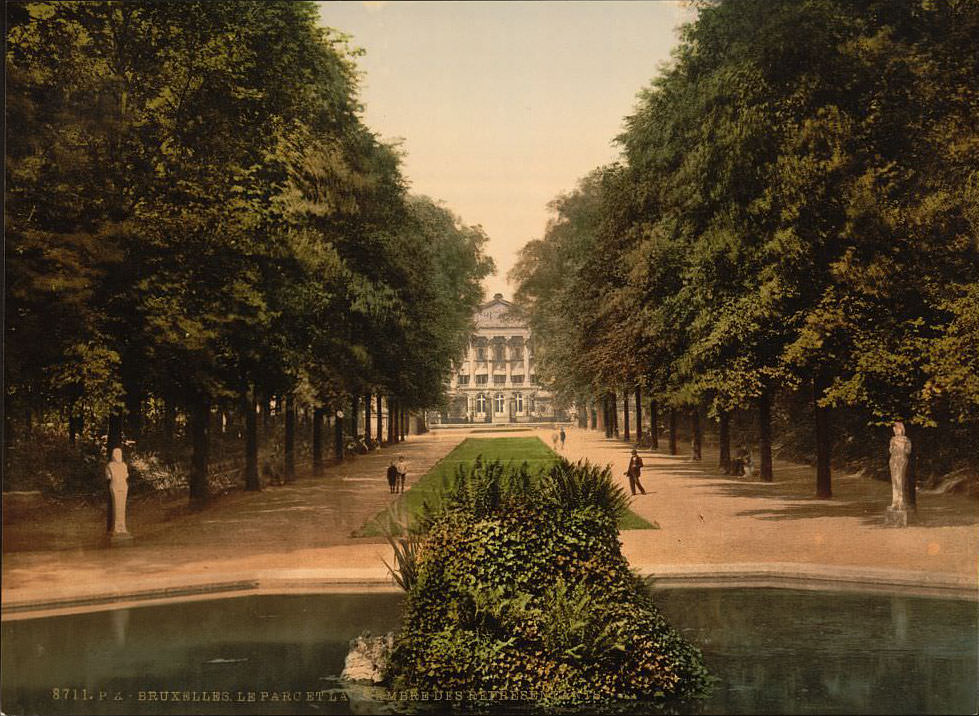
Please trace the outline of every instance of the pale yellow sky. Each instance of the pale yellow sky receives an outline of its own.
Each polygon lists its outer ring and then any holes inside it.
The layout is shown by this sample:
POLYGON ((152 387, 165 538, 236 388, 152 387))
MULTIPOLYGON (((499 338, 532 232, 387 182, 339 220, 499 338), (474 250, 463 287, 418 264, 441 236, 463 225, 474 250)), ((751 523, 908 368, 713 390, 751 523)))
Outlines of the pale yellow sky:
POLYGON ((542 235, 548 218, 547 203, 591 170, 619 157, 611 141, 622 129, 622 119, 633 111, 636 93, 653 78, 677 41, 676 26, 693 18, 695 11, 683 0, 621 2, 321 2, 320 11, 323 23, 353 36, 351 44, 367 51, 358 61, 365 122, 385 140, 403 139, 404 171, 413 191, 441 200, 467 224, 481 224, 490 238, 487 251, 497 263, 497 274, 484 281, 487 297, 497 292, 513 295, 506 278, 521 245, 542 235))

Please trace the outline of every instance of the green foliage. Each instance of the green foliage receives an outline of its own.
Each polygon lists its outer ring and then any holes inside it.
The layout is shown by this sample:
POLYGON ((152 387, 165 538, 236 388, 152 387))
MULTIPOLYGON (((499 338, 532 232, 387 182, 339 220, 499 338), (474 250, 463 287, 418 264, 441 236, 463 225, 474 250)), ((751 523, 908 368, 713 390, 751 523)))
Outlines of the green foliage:
POLYGON ((588 398, 625 385, 641 384, 648 394, 672 406, 710 404, 714 413, 748 407, 764 393, 815 389, 819 407, 863 412, 864 430, 899 419, 952 436, 958 424, 975 426, 974 295, 979 279, 977 188, 979 86, 976 75, 979 4, 972 2, 927 3, 868 0, 725 0, 699 4, 697 19, 684 28, 672 62, 642 93, 619 138, 624 162, 590 173, 573 193, 554 200, 555 217, 542 240, 528 243, 512 276, 539 341, 543 373, 565 395, 588 398))
POLYGON ((488 237, 427 198, 407 196, 398 150, 381 142, 361 121, 354 56, 342 34, 321 26, 314 3, 231 0, 180 3, 108 2, 12 4, 8 15, 6 187, 6 396, 16 415, 46 416, 59 412, 101 423, 153 396, 189 412, 214 406, 236 410, 247 393, 286 395, 296 390, 305 407, 335 406, 355 395, 386 393, 410 410, 439 403, 448 369, 468 338, 472 313, 481 300, 480 280, 493 268, 483 249, 488 237))
POLYGON ((642 581, 631 573, 618 544, 616 523, 626 499, 608 473, 586 464, 559 463, 532 488, 525 470, 496 463, 474 464, 469 471, 461 471, 443 500, 432 509, 416 554, 416 580, 408 594, 402 628, 397 637, 387 677, 395 688, 522 691, 535 693, 542 705, 567 705, 637 699, 656 701, 702 695, 709 681, 699 652, 672 630, 654 606, 642 581))

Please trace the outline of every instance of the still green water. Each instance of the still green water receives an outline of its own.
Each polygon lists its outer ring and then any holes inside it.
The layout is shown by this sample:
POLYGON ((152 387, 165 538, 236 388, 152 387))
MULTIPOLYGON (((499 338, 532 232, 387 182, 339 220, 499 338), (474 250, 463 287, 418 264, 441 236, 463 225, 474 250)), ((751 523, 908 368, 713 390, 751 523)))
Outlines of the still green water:
MULTIPOLYGON (((338 681, 350 639, 367 630, 381 634, 399 622, 400 595, 318 595, 223 599, 3 623, 1 705, 4 714, 335 714, 404 711, 399 705, 367 700, 368 694, 344 691, 338 681)), ((677 707, 683 712, 715 714, 781 714, 871 713, 880 714, 975 713, 977 706, 977 606, 975 602, 890 596, 752 589, 692 589, 658 591, 656 600, 671 622, 704 651, 710 670, 719 680, 709 700, 677 707)), ((429 705, 445 711, 445 702, 429 705)), ((641 704, 630 710, 648 712, 641 704)))

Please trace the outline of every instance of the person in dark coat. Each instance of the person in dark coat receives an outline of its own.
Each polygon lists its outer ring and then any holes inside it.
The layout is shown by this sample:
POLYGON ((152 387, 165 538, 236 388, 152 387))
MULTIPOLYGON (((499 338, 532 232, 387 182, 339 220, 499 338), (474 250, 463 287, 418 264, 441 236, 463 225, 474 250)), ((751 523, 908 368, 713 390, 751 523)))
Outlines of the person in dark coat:
POLYGON ((633 449, 626 475, 628 475, 629 479, 631 494, 635 496, 637 487, 641 494, 646 494, 645 490, 641 484, 640 480, 641 470, 643 466, 643 462, 636 449, 633 449))
POLYGON ((389 490, 392 494, 396 492, 399 475, 399 473, 394 460, 392 459, 388 468, 386 475, 389 486, 389 490))

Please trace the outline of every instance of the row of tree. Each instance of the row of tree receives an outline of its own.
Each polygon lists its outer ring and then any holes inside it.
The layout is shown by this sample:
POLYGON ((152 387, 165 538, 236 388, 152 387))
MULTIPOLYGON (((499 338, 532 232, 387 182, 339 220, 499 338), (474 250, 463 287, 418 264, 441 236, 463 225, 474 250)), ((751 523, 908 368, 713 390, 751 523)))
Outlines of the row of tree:
POLYGON ((486 236, 429 199, 408 195, 397 149, 380 141, 360 119, 355 54, 342 34, 319 26, 314 3, 232 1, 210 2, 11 3, 7 5, 5 446, 29 445, 35 426, 57 420, 71 433, 108 434, 108 447, 142 436, 148 406, 173 425, 175 413, 185 416, 192 439, 191 498, 207 496, 208 426, 216 409, 236 411, 247 420, 249 475, 254 474, 256 403, 281 397, 287 417, 301 405, 312 409, 315 423, 350 402, 353 396, 385 395, 392 416, 438 403, 452 359, 462 351, 481 292, 480 281, 493 267, 483 252, 486 236))
POLYGON ((512 276, 540 346, 539 371, 568 399, 584 404, 636 386, 670 410, 707 408, 720 424, 722 451, 729 455, 729 416, 754 405, 759 423, 762 477, 771 480, 771 413, 775 398, 809 396, 818 496, 829 497, 833 435, 852 441, 898 419, 915 426, 916 451, 944 440, 972 446, 979 435, 979 79, 979 4, 970 0, 802 0, 722 0, 700 4, 697 20, 686 26, 672 62, 641 95, 619 138, 622 162, 599 168, 553 202, 554 217, 542 239, 528 243, 512 276), (840 435, 831 418, 858 414, 857 434, 840 435))

